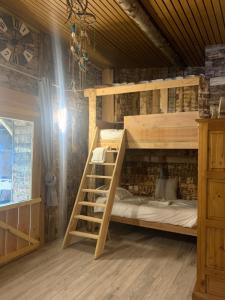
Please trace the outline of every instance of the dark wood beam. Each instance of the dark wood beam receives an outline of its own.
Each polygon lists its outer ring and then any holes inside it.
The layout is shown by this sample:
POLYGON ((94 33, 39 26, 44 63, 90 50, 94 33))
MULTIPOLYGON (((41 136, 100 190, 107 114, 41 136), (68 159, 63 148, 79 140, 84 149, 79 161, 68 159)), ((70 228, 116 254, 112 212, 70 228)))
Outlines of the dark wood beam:
POLYGON ((170 62, 172 66, 178 66, 183 65, 183 63, 178 55, 173 49, 165 38, 159 31, 155 25, 153 24, 148 15, 143 8, 139 3, 137 0, 116 0, 117 2, 120 6, 126 13, 139 27, 153 43, 170 62))

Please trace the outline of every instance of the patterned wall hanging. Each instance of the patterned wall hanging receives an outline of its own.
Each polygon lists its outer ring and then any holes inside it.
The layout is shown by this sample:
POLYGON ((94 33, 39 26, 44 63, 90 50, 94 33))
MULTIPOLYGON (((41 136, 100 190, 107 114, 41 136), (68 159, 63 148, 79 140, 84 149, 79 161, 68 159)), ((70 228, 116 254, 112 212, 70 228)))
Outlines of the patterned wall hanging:
POLYGON ((72 76, 72 88, 75 89, 75 85, 77 88, 77 80, 76 67, 78 64, 79 70, 79 88, 83 88, 87 73, 89 60, 88 53, 88 48, 95 47, 93 42, 95 42, 94 34, 95 35, 93 24, 97 21, 95 15, 88 11, 88 0, 67 0, 67 20, 70 24, 71 30, 70 55, 70 68, 72 76))

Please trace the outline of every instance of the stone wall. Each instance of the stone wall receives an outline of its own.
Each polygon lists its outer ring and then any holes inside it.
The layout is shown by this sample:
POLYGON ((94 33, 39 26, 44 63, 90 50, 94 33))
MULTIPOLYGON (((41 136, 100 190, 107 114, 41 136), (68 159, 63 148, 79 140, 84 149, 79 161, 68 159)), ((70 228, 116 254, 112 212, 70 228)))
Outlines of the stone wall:
POLYGON ((121 186, 122 186, 128 189, 133 193, 139 195, 143 195, 154 196, 156 182, 159 177, 162 170, 163 169, 169 177, 178 179, 178 186, 177 195, 178 199, 197 200, 197 151, 193 150, 142 150, 127 150, 126 152, 121 179, 121 186))
POLYGON ((206 61, 205 62, 205 70, 206 76, 210 77, 210 97, 209 104, 217 104, 219 103, 219 99, 221 96, 225 97, 225 44, 221 44, 219 45, 214 45, 206 47, 205 54, 206 61))
MULTIPOLYGON (((157 79, 173 78, 179 76, 183 76, 204 74, 204 67, 200 67, 192 68, 189 67, 184 69, 166 68, 157 68, 135 69, 116 69, 114 75, 114 83, 124 83, 146 81, 157 79)), ((159 101, 153 101, 158 103, 158 107, 154 107, 152 112, 152 102, 153 98, 160 98, 160 93, 155 91, 150 91, 146 92, 127 94, 115 95, 115 121, 119 122, 123 121, 123 117, 129 115, 135 115, 149 113, 155 113, 160 112, 159 101), (147 106, 147 110, 142 108, 147 106)), ((168 98, 168 112, 184 111, 197 110, 198 108, 198 96, 197 98, 198 90, 194 87, 184 87, 186 88, 169 89, 168 98)))

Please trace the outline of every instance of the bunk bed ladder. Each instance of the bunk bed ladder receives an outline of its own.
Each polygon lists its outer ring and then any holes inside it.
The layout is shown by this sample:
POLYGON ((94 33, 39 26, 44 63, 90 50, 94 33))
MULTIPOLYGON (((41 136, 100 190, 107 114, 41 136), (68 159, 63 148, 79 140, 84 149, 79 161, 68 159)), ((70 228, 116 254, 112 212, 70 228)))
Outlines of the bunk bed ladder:
POLYGON ((94 139, 92 143, 80 185, 77 195, 73 210, 71 216, 64 239, 63 244, 63 248, 67 247, 71 242, 73 236, 88 238, 96 240, 95 258, 97 258, 103 253, 112 209, 115 195, 115 193, 122 166, 125 150, 125 131, 123 131, 122 137, 118 144, 118 150, 108 150, 108 152, 117 153, 116 158, 114 163, 110 162, 106 162, 100 165, 113 166, 112 176, 104 175, 90 174, 90 168, 94 165, 91 161, 92 157, 92 153, 95 148, 99 146, 99 130, 100 129, 96 128, 94 139), (88 222, 95 223, 99 223, 99 233, 85 232, 76 230, 78 220, 84 220, 88 222), (91 179, 91 178, 95 180, 99 178, 109 180, 110 183, 107 191, 103 191, 87 187, 87 179, 91 179), (83 206, 90 207, 100 207, 104 210, 101 217, 90 216, 81 214, 81 209, 83 206), (93 201, 85 200, 85 195, 88 194, 98 193, 107 194, 106 203, 97 203, 93 201))

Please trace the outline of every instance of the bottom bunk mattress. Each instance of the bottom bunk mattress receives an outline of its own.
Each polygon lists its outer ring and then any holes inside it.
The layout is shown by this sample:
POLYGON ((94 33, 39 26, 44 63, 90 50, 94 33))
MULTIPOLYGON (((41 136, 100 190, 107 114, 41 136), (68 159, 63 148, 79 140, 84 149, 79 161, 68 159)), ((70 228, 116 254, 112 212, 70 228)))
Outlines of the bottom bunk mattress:
MULTIPOLYGON (((133 196, 128 198, 116 200, 114 202, 112 211, 112 215, 121 217, 138 219, 151 222, 164 223, 185 227, 192 228, 197 225, 197 201, 185 200, 159 201, 153 199, 148 197, 133 196)), ((105 197, 98 197, 95 202, 101 203, 105 203, 106 199, 105 197)), ((102 212, 104 209, 97 207, 94 212, 102 212)))

